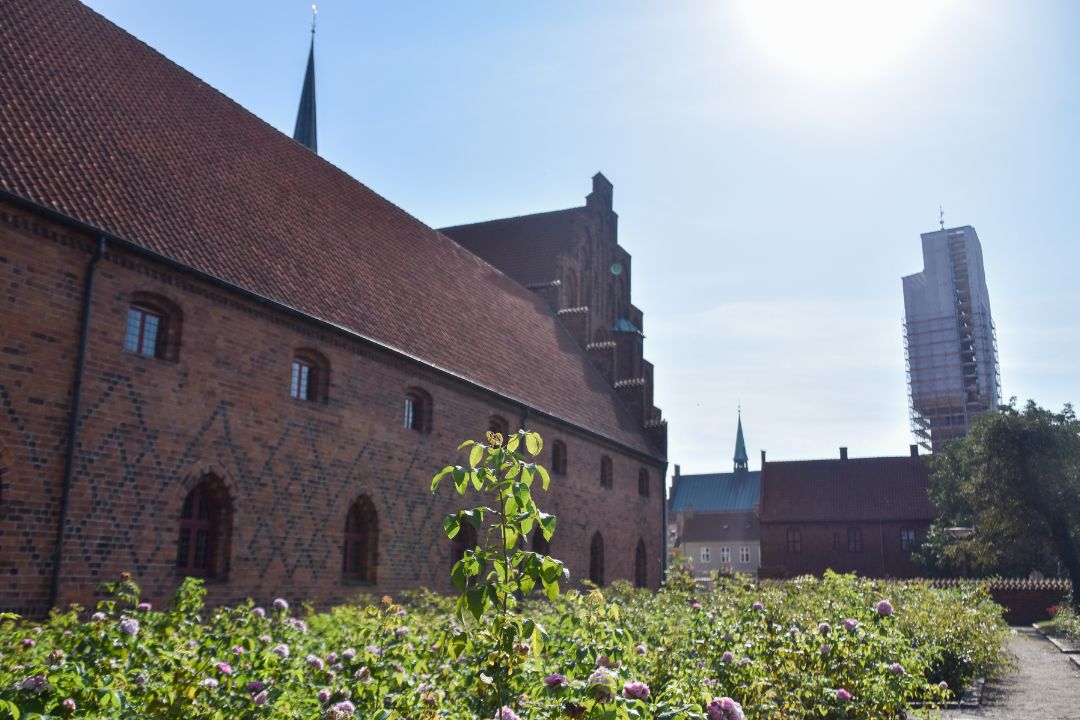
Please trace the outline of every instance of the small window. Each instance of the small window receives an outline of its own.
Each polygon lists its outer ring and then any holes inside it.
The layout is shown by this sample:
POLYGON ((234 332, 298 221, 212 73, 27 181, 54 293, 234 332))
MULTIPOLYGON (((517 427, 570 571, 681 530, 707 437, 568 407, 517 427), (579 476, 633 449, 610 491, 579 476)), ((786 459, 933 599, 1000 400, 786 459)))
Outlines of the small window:
POLYGON ((488 430, 493 433, 496 433, 502 436, 504 440, 508 437, 508 432, 509 424, 502 416, 494 415, 489 418, 488 430))
POLYGON ((730 547, 724 546, 720 548, 720 564, 730 564, 731 562, 732 555, 730 547))
POLYGON ((164 323, 163 316, 147 308, 138 306, 132 306, 128 308, 127 327, 125 338, 125 351, 149 357, 159 357, 159 338, 163 335, 164 323))
POLYGON ((751 551, 750 547, 746 546, 741 546, 739 553, 739 560, 741 564, 749 564, 751 561, 751 551))
POLYGON ((177 360, 181 319, 179 307, 165 298, 152 293, 137 292, 132 294, 127 313, 124 346, 125 351, 142 356, 172 361, 177 360))
POLYGON ((635 552, 635 586, 641 588, 648 587, 648 570, 646 548, 643 539, 639 539, 635 552))
POLYGON ((801 553, 801 530, 796 528, 789 528, 786 533, 786 538, 787 552, 793 554, 801 553))
POLYGON ((612 462, 609 456, 604 455, 601 459, 601 468, 600 483, 601 487, 609 489, 613 488, 613 475, 612 462))
POLYGON ((186 496, 180 516, 176 563, 177 571, 184 575, 202 577, 216 577, 224 574, 228 566, 228 538, 230 526, 230 517, 224 487, 218 479, 209 476, 194 487, 186 496))
POLYGON ((599 532, 595 532, 590 543, 590 557, 589 578, 595 585, 602 586, 604 583, 604 545, 602 536, 599 532))
POLYGON ((462 559, 467 551, 475 550, 478 544, 478 535, 476 530, 471 523, 466 521, 461 523, 459 532, 454 536, 452 544, 452 548, 451 567, 462 559))
POLYGON ((346 517, 345 540, 343 555, 343 577, 348 580, 365 583, 375 583, 377 556, 378 534, 378 517, 373 504, 368 496, 362 494, 352 504, 346 517))
POLYGON ((850 528, 847 530, 848 546, 848 551, 851 553, 858 553, 862 552, 862 533, 860 528, 850 528))
POLYGON ((650 497, 650 480, 648 471, 643 468, 639 470, 638 489, 639 496, 650 497))
POLYGON ((565 475, 567 471, 567 452, 565 444, 560 440, 555 440, 552 444, 552 471, 557 474, 561 475, 565 475))
POLYGON ((534 532, 531 545, 533 551, 542 555, 550 555, 550 541, 545 538, 541 529, 537 528, 534 532))
POLYGON ((406 392, 404 403, 404 428, 423 433, 429 433, 431 429, 432 404, 430 395, 419 388, 412 388, 406 392))
POLYGON ((704 564, 707 564, 711 562, 711 548, 708 546, 704 546, 700 548, 699 554, 700 562, 704 564))
POLYGON ((321 402, 326 399, 328 392, 329 363, 322 354, 310 349, 302 349, 295 351, 291 365, 290 384, 290 395, 293 399, 311 402, 321 402))
POLYGON ((912 552, 916 550, 916 533, 914 529, 905 528, 900 530, 901 548, 904 552, 912 552))

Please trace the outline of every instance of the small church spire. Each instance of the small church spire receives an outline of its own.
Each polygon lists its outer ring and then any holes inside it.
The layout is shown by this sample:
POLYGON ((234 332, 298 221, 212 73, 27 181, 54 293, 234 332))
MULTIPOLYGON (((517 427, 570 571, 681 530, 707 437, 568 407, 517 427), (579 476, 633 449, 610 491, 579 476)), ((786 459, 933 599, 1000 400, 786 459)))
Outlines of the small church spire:
POLYGON ((739 411, 736 442, 734 460, 734 469, 736 472, 748 470, 748 459, 741 420, 741 405, 739 411))
POLYGON ((315 96, 314 42, 315 36, 315 23, 317 15, 317 7, 312 4, 312 34, 306 70, 293 138, 313 151, 317 153, 316 101, 315 96))

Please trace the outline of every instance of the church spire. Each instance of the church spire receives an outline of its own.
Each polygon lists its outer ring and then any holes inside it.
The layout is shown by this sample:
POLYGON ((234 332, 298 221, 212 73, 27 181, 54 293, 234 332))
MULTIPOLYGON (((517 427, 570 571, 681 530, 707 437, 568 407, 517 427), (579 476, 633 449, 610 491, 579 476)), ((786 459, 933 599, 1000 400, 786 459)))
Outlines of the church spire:
POLYGON ((736 472, 748 470, 748 459, 741 420, 741 407, 739 413, 734 460, 734 468, 736 472))
POLYGON ((294 132, 293 139, 309 148, 312 152, 317 152, 316 104, 315 93, 314 47, 316 6, 312 5, 312 34, 308 60, 294 132))

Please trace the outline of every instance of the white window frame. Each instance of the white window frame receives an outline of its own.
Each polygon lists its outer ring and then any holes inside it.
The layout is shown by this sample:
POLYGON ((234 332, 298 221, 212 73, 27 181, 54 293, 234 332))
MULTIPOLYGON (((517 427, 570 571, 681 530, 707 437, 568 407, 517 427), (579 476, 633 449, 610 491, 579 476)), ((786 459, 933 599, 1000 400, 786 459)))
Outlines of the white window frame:
POLYGON ((722 546, 720 549, 720 564, 730 564, 732 556, 731 549, 729 546, 722 546))
POLYGON ((751 548, 748 546, 740 546, 740 564, 751 564, 751 548))
POLYGON ((711 563, 711 548, 708 546, 704 546, 700 548, 699 554, 700 562, 704 564, 708 564, 711 563))

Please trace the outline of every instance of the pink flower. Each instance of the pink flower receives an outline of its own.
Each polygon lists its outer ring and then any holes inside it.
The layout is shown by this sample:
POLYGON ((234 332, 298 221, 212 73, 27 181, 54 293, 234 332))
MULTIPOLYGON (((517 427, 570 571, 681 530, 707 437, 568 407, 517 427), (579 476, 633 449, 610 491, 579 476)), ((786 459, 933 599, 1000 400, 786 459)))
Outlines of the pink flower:
POLYGON ((399 637, 403 637, 410 632, 410 628, 404 625, 399 627, 395 631, 395 635, 399 637))
POLYGON ((36 641, 31 638, 24 638, 21 643, 23 647, 28 649, 32 648, 36 646, 36 641))
POLYGON ((629 699, 637 699, 644 700, 648 698, 650 694, 650 689, 646 684, 640 681, 626 682, 623 687, 623 696, 629 699))
POLYGON ((890 672, 897 675, 902 675, 906 672, 900 663, 893 662, 889 667, 890 672))
POLYGON ((199 685, 212 689, 219 687, 219 682, 215 678, 209 677, 211 678, 206 678, 200 681, 199 685))
POLYGON ((306 663, 312 668, 317 671, 321 671, 324 667, 324 664, 322 660, 313 654, 309 654, 306 658, 306 663))
POLYGON ((321 689, 317 694, 317 698, 320 703, 326 703, 330 698, 330 692, 325 689, 321 689))
POLYGON ((252 614, 256 617, 260 618, 264 618, 266 613, 264 608, 260 607, 256 607, 252 609, 252 614))
POLYGON ((567 685, 567 677, 559 673, 553 673, 545 678, 545 685, 550 688, 561 688, 567 685))
POLYGON ((702 605, 698 602, 694 602, 691 606, 691 609, 696 610, 700 610, 702 609, 702 605))
POLYGON ((265 690, 263 690, 258 693, 252 698, 253 703, 260 706, 266 704, 268 697, 268 692, 265 690))
POLYGON ((823 622, 819 624, 818 630, 820 634, 827 634, 831 632, 831 628, 830 624, 826 622, 823 622))
POLYGON ((344 650, 341 654, 341 658, 347 660, 351 660, 356 656, 357 652, 355 649, 350 647, 344 650))
POLYGON ((90 618, 91 622, 99 623, 105 621, 106 617, 105 613, 99 611, 94 613, 90 618))
POLYGON ((847 702, 852 699, 852 695, 845 689, 841 688, 836 691, 836 697, 839 701, 843 702, 847 702))
POLYGON ((948 684, 946 681, 943 681, 939 682, 938 687, 942 690, 948 690, 949 688, 948 684))
POLYGON ((846 630, 851 631, 855 630, 859 626, 859 622, 853 618, 849 618, 844 620, 843 624, 846 630))
POLYGON ((647 654, 648 650, 646 645, 643 643, 636 646, 635 650, 637 654, 642 655, 647 654))
POLYGON ((34 692, 40 692, 45 689, 47 682, 45 676, 42 674, 36 674, 25 679, 19 684, 19 688, 22 690, 34 692))
POLYGON ((241 655, 245 653, 245 649, 241 646, 236 645, 232 647, 231 652, 235 655, 241 655))
POLYGON ((279 644, 272 649, 272 652, 280 657, 285 658, 289 657, 289 647, 284 644, 279 644))
POLYGON ((119 624, 120 629, 125 635, 134 636, 138 633, 140 626, 139 621, 131 618, 123 618, 119 624))
POLYGON ((142 602, 137 605, 136 610, 143 612, 149 612, 152 608, 152 604, 148 602, 142 602))
POLYGON ((231 675, 233 671, 231 667, 228 663, 224 662, 219 662, 215 664, 215 668, 220 672, 225 675, 231 675))
POLYGON ((713 700, 708 704, 706 709, 709 720, 745 720, 745 716, 743 712, 740 704, 728 697, 721 697, 713 700))
POLYGON ((69 712, 75 711, 77 706, 75 700, 71 698, 66 698, 61 704, 64 709, 69 712))
POLYGON ((495 716, 495 720, 521 720, 519 716, 508 706, 504 706, 498 710, 495 716))
POLYGON ((262 691, 265 686, 263 682, 259 681, 250 681, 246 687, 247 690, 252 693, 256 693, 262 691))
POLYGON ((334 709, 343 714, 344 717, 351 717, 355 711, 355 706, 349 701, 345 700, 335 705, 334 709))
POLYGON ((276 598, 273 602, 273 607, 277 610, 282 611, 286 611, 289 607, 289 603, 283 598, 276 598))
POLYGON ((752 606, 753 611, 762 611, 763 609, 763 604, 759 601, 755 601, 752 606))
POLYGON ((831 651, 831 646, 827 644, 823 644, 820 650, 821 655, 824 656, 828 655, 831 651))
POLYGON ((721 658, 721 662, 725 663, 729 663, 733 661, 734 657, 733 653, 729 651, 725 651, 721 658))
POLYGON ((879 616, 887 617, 892 616, 894 610, 892 604, 887 600, 880 600, 876 606, 876 610, 879 616))

